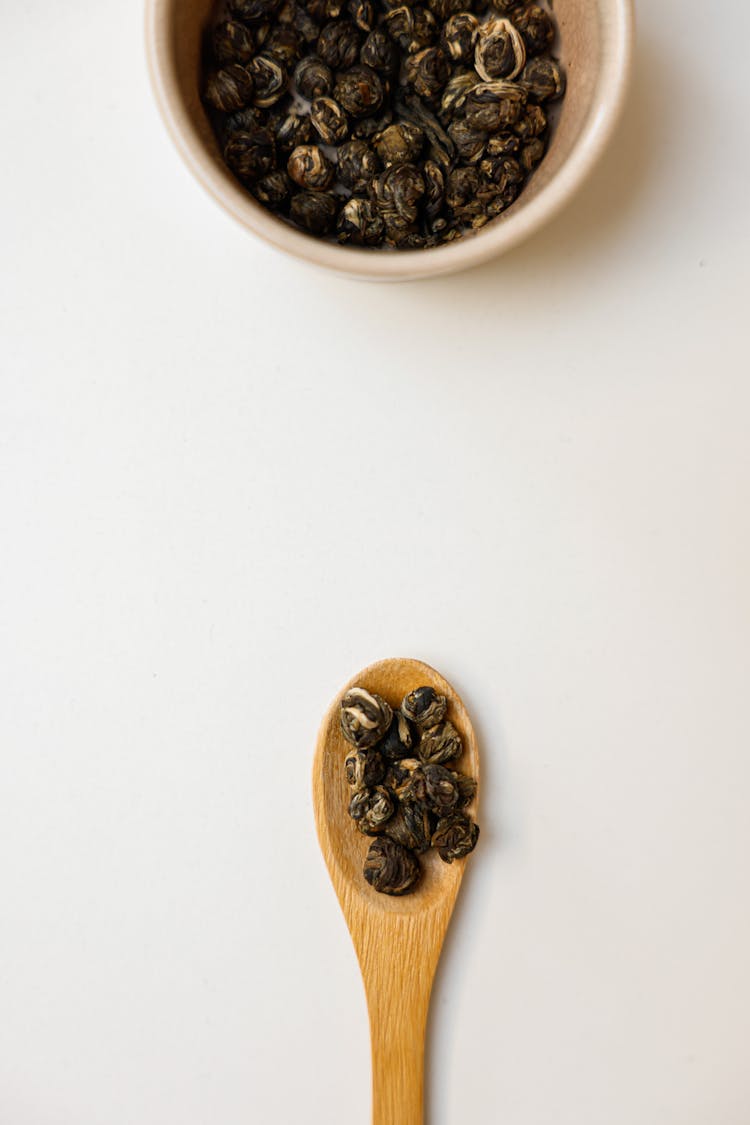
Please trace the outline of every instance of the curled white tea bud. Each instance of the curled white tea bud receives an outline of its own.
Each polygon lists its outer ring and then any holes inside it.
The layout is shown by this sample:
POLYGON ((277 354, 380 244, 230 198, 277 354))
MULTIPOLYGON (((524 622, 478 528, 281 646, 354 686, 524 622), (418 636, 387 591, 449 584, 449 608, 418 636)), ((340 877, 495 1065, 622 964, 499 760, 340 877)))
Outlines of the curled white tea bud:
POLYGON ((359 687, 348 690, 341 702, 341 727, 344 737, 359 749, 365 749, 375 744, 387 731, 391 723, 393 713, 389 704, 378 695, 359 687))
POLYGON ((513 79, 520 73, 526 62, 526 51, 523 38, 511 21, 506 19, 491 19, 479 26, 474 59, 476 72, 486 81, 497 79, 513 79))
POLYGON ((434 726, 443 720, 447 709, 447 697, 438 694, 432 687, 422 686, 407 694, 402 702, 400 709, 406 718, 425 729, 434 726))

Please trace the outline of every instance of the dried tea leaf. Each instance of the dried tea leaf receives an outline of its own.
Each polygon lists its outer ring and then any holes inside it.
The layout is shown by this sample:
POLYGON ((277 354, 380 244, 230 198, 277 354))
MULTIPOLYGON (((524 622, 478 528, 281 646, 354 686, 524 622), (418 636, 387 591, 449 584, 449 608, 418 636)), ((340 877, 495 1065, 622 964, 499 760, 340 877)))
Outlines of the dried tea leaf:
POLYGON ((349 806, 349 815, 357 822, 357 826, 364 835, 375 835, 382 831, 395 812, 396 804, 393 796, 385 786, 377 786, 372 789, 359 791, 352 796, 349 806))
POLYGON ((364 863, 364 876, 367 881, 376 891, 394 896, 399 896, 409 892, 418 882, 420 875, 419 861, 410 850, 385 835, 374 840, 369 849, 364 863))
POLYGON ((457 805, 459 798, 459 788, 452 772, 439 765, 426 765, 423 770, 424 788, 424 796, 419 798, 432 811, 439 816, 445 815, 457 805))
POLYGON ((385 733, 390 725, 393 714, 391 707, 379 695, 371 693, 360 687, 354 687, 345 694, 341 702, 341 727, 344 737, 357 748, 366 748, 375 744, 385 733))
POLYGON ((476 795, 477 787, 476 781, 470 776, 455 771, 451 771, 458 789, 458 800, 457 807, 462 808, 466 807, 472 803, 476 795))
POLYGON ((345 770, 347 782, 354 790, 359 791, 370 788, 381 782, 385 774, 386 767, 382 755, 378 749, 373 748, 368 750, 351 750, 345 760, 345 770))
POLYGON ((416 689, 406 695, 401 704, 400 710, 408 719, 424 729, 434 726, 443 720, 447 709, 447 700, 445 696, 439 695, 431 686, 424 686, 416 689))
POLYGON ((454 812, 439 820, 432 837, 432 846, 436 848, 444 862, 451 863, 455 859, 464 857, 472 851, 476 845, 479 833, 479 827, 464 814, 460 812, 454 812))
POLYGON ((419 854, 428 851, 431 846, 431 839, 434 828, 433 817, 425 805, 413 803, 402 803, 394 815, 388 822, 385 829, 386 834, 398 843, 419 854))

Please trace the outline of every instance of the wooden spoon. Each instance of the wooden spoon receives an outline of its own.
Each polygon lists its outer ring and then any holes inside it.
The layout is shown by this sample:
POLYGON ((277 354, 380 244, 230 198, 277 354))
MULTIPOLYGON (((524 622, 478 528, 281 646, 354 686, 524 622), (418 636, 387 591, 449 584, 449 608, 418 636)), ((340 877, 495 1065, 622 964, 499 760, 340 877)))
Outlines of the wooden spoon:
POLYGON ((413 659, 390 659, 368 666, 345 686, 327 711, 318 737, 313 776, 313 798, 320 845, 354 943, 364 982, 370 1019, 373 1087, 373 1125, 423 1125, 423 1097, 424 1041, 428 1008, 434 974, 462 878, 465 860, 445 864, 434 850, 420 857, 423 874, 415 892, 396 898, 375 892, 363 878, 362 868, 369 841, 357 831, 347 812, 349 794, 344 775, 344 760, 350 748, 339 729, 340 697, 355 684, 376 693, 396 707, 409 691, 427 684, 450 700, 447 715, 462 736, 465 750, 457 768, 478 780, 478 754, 476 740, 467 712, 453 688, 431 667, 413 659))

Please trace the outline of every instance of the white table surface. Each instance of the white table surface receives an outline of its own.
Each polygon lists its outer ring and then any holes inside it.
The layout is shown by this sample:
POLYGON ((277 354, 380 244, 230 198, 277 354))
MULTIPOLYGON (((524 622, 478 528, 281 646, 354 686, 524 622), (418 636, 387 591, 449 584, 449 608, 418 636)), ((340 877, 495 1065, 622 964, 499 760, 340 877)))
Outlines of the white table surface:
POLYGON ((355 958, 314 837, 309 778, 317 722, 342 681, 383 655, 416 655, 436 665, 462 692, 478 726, 484 758, 483 829, 437 979, 428 1050, 428 1125, 746 1125, 749 1118, 750 864, 750 532, 747 69, 748 5, 669 0, 641 6, 635 87, 615 144, 576 202, 544 232, 497 263, 442 282, 379 288, 309 272, 244 236, 196 186, 169 144, 146 83, 140 3, 34 0, 4 7, 0 63, 2 160, 0 700, 0 1120, 6 1125, 367 1125, 369 1071, 367 1019, 355 958))

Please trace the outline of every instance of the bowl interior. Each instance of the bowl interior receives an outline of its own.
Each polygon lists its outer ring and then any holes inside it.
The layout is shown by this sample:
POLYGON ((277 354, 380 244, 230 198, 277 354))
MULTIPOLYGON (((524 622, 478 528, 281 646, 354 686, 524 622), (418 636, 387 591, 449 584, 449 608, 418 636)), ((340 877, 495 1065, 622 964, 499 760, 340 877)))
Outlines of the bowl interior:
POLYGON ((619 66, 625 76, 622 16, 629 0, 555 0, 554 13, 561 33, 557 49, 567 76, 567 93, 557 108, 557 118, 548 152, 514 205, 482 229, 452 243, 425 251, 356 250, 315 239, 293 228, 265 210, 241 186, 226 167, 200 98, 202 38, 213 13, 214 0, 150 0, 151 65, 156 94, 178 148, 204 186, 242 223, 288 253, 351 275, 414 277, 449 271, 470 263, 459 259, 481 260, 519 240, 546 217, 545 211, 557 209, 558 202, 548 190, 577 150, 593 143, 599 118, 615 117, 620 76, 611 72, 619 66))

